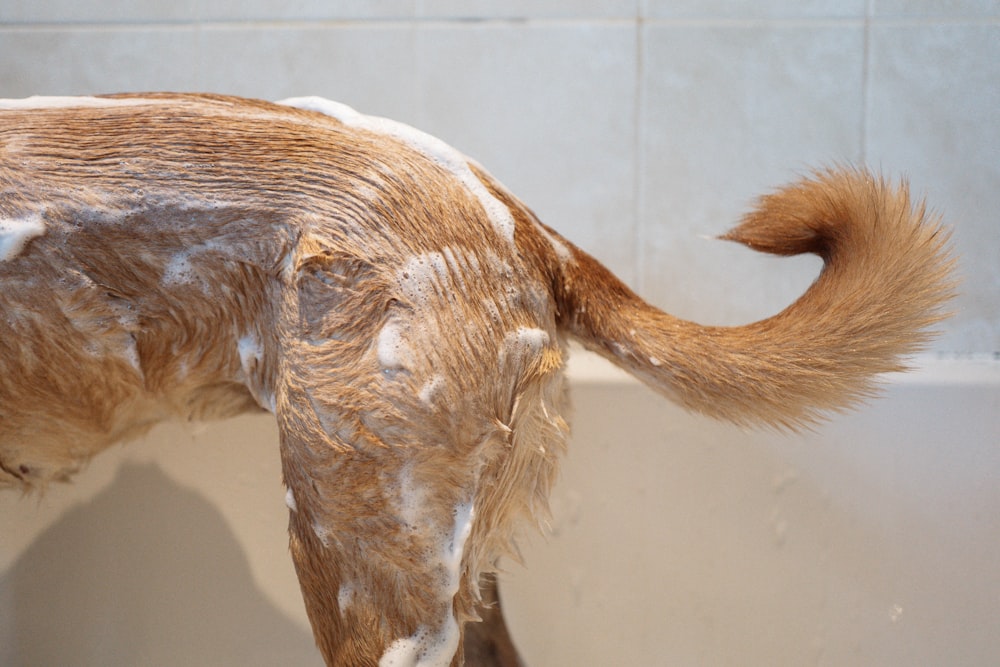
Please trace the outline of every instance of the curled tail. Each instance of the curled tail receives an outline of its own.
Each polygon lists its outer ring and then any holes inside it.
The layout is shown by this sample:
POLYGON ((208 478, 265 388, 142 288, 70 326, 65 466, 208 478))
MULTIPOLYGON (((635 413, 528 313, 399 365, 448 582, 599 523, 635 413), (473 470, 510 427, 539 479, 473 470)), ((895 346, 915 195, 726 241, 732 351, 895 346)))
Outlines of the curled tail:
POLYGON ((903 357, 922 349, 933 335, 928 328, 944 317, 940 308, 954 294, 947 234, 935 219, 929 219, 922 204, 912 206, 906 185, 895 186, 858 169, 822 172, 761 198, 755 211, 722 238, 742 243, 754 249, 784 255, 812 252, 825 260, 821 275, 800 298, 777 315, 748 325, 733 327, 704 326, 673 317, 645 303, 595 260, 574 247, 571 260, 563 263, 557 294, 563 325, 572 336, 684 407, 743 425, 762 423, 781 428, 796 428, 819 421, 825 413, 844 410, 874 393, 876 374, 905 369, 903 357))

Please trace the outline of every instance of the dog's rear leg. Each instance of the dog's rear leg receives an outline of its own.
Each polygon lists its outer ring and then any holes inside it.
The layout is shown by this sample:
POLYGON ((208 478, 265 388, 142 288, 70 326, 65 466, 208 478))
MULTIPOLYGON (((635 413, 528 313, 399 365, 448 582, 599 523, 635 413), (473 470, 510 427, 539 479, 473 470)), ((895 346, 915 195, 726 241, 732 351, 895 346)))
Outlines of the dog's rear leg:
POLYGON ((481 602, 477 607, 477 611, 482 621, 469 623, 465 626, 464 651, 466 667, 524 667, 524 663, 521 659, 510 635, 502 611, 496 576, 491 573, 482 575, 480 581, 481 602))
POLYGON ((473 484, 466 484, 463 469, 439 449, 378 446, 340 449, 330 440, 303 438, 295 429, 282 429, 281 449, 290 513, 290 548, 316 641, 328 665, 409 665, 444 666, 461 663, 461 627, 472 615, 472 596, 465 555, 475 516, 473 484), (443 480, 441 471, 461 471, 443 480))

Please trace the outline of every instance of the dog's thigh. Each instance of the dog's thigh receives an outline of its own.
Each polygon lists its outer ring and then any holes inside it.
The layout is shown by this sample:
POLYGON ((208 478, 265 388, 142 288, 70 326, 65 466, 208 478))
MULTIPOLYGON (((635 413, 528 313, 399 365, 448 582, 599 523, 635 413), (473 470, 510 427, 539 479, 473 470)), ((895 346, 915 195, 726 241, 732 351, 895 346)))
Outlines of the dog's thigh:
POLYGON ((317 643, 330 665, 375 664, 384 656, 398 657, 398 665, 419 657, 428 664, 449 664, 461 647, 461 625, 466 615, 456 612, 455 595, 469 596, 464 553, 475 515, 472 474, 445 451, 431 447, 342 449, 328 442, 304 441, 299 433, 282 431, 282 458, 290 511, 290 548, 317 643))

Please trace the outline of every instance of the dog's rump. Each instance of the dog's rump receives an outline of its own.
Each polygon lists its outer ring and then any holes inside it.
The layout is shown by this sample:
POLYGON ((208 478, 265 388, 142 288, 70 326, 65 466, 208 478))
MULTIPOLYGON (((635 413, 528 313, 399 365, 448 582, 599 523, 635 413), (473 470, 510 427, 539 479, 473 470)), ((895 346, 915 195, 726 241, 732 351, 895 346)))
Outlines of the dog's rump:
MULTIPOLYGON (((512 245, 513 234, 483 205, 485 186, 478 193, 453 174, 455 167, 403 137, 346 125, 331 117, 291 107, 225 97, 151 94, 94 98, 36 99, 0 106, 0 215, 4 256, 0 262, 4 335, 0 337, 4 420, 0 429, 7 469, 24 482, 61 476, 108 443, 131 436, 166 416, 220 416, 259 406, 273 411, 282 341, 302 336, 339 342, 339 353, 328 358, 331 375, 369 347, 384 365, 400 362, 383 324, 449 303, 454 319, 470 353, 499 354, 494 337, 478 334, 468 321, 514 331, 540 328, 556 344, 546 287, 512 245), (71 460, 58 464, 37 453, 69 431, 77 434, 71 460), (31 440, 32 455, 12 454, 26 438, 31 440), (56 418, 48 415, 54 400, 66 403, 56 418), (291 294, 314 304, 304 310, 291 294), (281 326, 298 326, 302 332, 279 331, 281 326)), ((423 352, 445 373, 448 333, 423 352)))

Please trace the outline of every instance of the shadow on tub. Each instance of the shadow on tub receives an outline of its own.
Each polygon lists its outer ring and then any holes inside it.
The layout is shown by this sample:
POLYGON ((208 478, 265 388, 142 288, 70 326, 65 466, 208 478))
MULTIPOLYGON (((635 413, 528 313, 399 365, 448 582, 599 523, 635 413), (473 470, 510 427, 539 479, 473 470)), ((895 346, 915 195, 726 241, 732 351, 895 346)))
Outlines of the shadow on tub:
POLYGON ((322 665, 310 634, 277 609, 258 589, 237 539, 217 510, 198 494, 172 481, 154 464, 128 464, 122 467, 112 486, 91 501, 69 511, 27 549, 8 571, 0 574, 0 659, 3 666, 73 665, 77 667, 127 665, 322 665))

